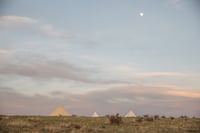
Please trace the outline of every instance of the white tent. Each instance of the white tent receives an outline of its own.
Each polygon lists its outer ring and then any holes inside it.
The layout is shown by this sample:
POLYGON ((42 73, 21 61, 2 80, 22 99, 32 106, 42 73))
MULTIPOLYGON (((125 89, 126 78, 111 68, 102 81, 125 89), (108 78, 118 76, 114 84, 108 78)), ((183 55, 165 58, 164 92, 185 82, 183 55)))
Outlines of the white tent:
POLYGON ((70 116, 70 114, 65 111, 63 107, 60 106, 56 108, 50 115, 51 116, 70 116))
POLYGON ((125 116, 126 117, 136 117, 135 113, 132 113, 134 112, 130 110, 125 116))
POLYGON ((100 116, 96 113, 98 112, 94 112, 92 116, 93 117, 98 117, 100 116))

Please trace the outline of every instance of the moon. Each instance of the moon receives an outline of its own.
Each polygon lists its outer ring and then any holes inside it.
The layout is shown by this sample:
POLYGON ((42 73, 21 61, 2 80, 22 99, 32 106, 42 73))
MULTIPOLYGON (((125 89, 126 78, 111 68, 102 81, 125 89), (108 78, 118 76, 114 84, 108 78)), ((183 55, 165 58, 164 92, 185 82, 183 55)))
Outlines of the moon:
POLYGON ((141 12, 139 14, 141 17, 145 15, 143 14, 145 13, 141 12))

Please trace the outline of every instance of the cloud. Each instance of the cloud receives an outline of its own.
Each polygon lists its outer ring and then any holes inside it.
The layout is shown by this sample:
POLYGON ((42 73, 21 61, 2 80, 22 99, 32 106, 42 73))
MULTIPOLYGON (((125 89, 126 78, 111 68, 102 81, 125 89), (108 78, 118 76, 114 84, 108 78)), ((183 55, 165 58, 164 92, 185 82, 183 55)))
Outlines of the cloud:
POLYGON ((199 80, 199 73, 190 72, 176 71, 148 71, 144 69, 129 65, 102 65, 101 69, 102 73, 108 75, 105 77, 118 77, 118 79, 124 80, 128 81, 132 83, 143 83, 160 84, 164 84, 173 85, 173 83, 177 85, 178 84, 182 84, 184 83, 175 82, 173 81, 187 80, 187 82, 183 82, 186 84, 194 85, 194 81, 195 83, 198 78, 199 80), (190 82, 188 79, 189 77, 191 80, 190 82))
POLYGON ((43 35, 45 36, 58 38, 67 39, 71 38, 74 35, 70 34, 69 34, 64 31, 58 30, 51 24, 47 23, 43 23, 40 21, 39 20, 28 17, 16 16, 0 16, 0 26, 3 26, 4 30, 5 28, 7 29, 20 31, 24 30, 29 33, 34 33, 39 35, 43 35))
POLYGON ((178 9, 182 7, 182 4, 183 0, 168 0, 170 4, 174 6, 174 7, 178 9))
POLYGON ((200 93, 196 93, 196 92, 189 91, 175 90, 171 90, 164 92, 169 95, 176 96, 184 97, 195 98, 200 98, 200 93))
POLYGON ((45 24, 40 27, 40 32, 48 36, 53 37, 68 38, 68 39, 72 37, 73 36, 64 32, 65 31, 56 30, 52 24, 45 24))
MULTIPOLYGON (((161 87, 153 86, 137 86, 131 85, 127 86, 115 87, 109 89, 99 90, 94 90, 89 92, 85 94, 87 97, 89 102, 90 101, 98 101, 94 103, 92 103, 101 107, 105 106, 105 108, 109 108, 107 111, 101 111, 104 112, 108 112, 113 110, 111 108, 114 108, 116 114, 117 110, 121 113, 125 113, 127 110, 132 109, 139 115, 144 114, 157 114, 157 113, 161 115, 183 115, 185 114, 190 115, 195 114, 200 111, 199 105, 200 99, 200 92, 198 91, 189 91, 173 88, 159 86, 161 87), (184 93, 188 93, 188 95, 181 95, 184 93), (190 107, 190 110, 187 108, 190 107), (195 96, 192 94, 196 94, 195 96), (177 92, 175 93, 172 92, 177 92)), ((97 108, 101 110, 101 109, 97 107, 97 108)))
POLYGON ((133 100, 126 98, 112 98, 114 99, 109 99, 107 102, 115 104, 116 103, 128 103, 135 102, 133 100))
POLYGON ((171 116, 178 116, 182 115, 195 116, 200 116, 199 112, 200 112, 199 104, 200 102, 200 91, 191 91, 179 90, 172 88, 163 87, 145 86, 135 86, 131 86, 115 87, 107 89, 99 90, 95 90, 89 91, 82 93, 70 93, 61 91, 51 92, 47 95, 43 95, 37 94, 31 96, 25 95, 15 91, 14 89, 4 88, 0 87, 0 114, 27 114, 48 115, 55 107, 59 105, 63 105, 66 110, 71 113, 74 114, 90 115, 92 112, 97 111, 103 115, 116 113, 125 114, 128 110, 132 109, 137 115, 150 114, 154 115, 155 114, 171 116), (187 96, 181 95, 183 92, 185 93, 189 92, 187 96), (190 95, 196 93, 196 96, 190 95), (173 90, 176 93, 172 93, 173 90), (168 92, 171 91, 171 93, 168 92))
POLYGON ((15 58, 6 62, 2 62, 0 66, 0 74, 7 75, 15 75, 28 77, 38 79, 47 79, 58 78, 70 80, 80 81, 85 82, 89 82, 90 80, 86 78, 88 72, 85 72, 88 70, 81 68, 77 67, 69 63, 58 60, 48 60, 47 58, 43 57, 30 57, 29 55, 29 58, 15 58))
POLYGON ((159 71, 161 72, 148 71, 144 72, 144 70, 139 69, 139 70, 136 68, 132 66, 125 65, 121 65, 119 66, 110 66, 110 68, 106 68, 105 71, 109 71, 113 73, 115 73, 126 76, 134 78, 142 78, 157 77, 178 77, 185 76, 186 74, 179 72, 171 72, 159 71))
POLYGON ((83 55, 79 57, 81 59, 85 61, 93 62, 97 62, 102 61, 100 59, 93 56, 85 55, 83 55))
MULTIPOLYGON (((87 83, 98 84, 112 84, 125 83, 129 83, 126 81, 115 79, 104 79, 96 77, 91 77, 97 75, 97 71, 95 69, 91 68, 86 68, 69 63, 67 61, 57 60, 51 60, 43 56, 30 56, 32 55, 26 56, 20 56, 16 54, 11 57, 1 62, 0 60, 0 75, 9 76, 13 77, 18 76, 26 77, 37 80, 49 80, 53 79, 68 80, 87 83)), ((7 53, 7 51, 2 50, 2 53, 7 53)))
POLYGON ((140 78, 155 77, 164 77, 165 76, 169 77, 172 76, 170 77, 179 76, 183 76, 184 74, 183 73, 175 72, 144 72, 142 73, 136 73, 135 76, 140 78))
POLYGON ((15 53, 13 52, 15 51, 11 50, 0 49, 0 64, 6 60, 11 56, 15 53))
POLYGON ((14 51, 2 49, 0 49, 0 56, 5 56, 10 55, 14 53, 14 51))
POLYGON ((33 24, 38 23, 38 20, 27 17, 17 16, 0 16, 0 24, 33 24))

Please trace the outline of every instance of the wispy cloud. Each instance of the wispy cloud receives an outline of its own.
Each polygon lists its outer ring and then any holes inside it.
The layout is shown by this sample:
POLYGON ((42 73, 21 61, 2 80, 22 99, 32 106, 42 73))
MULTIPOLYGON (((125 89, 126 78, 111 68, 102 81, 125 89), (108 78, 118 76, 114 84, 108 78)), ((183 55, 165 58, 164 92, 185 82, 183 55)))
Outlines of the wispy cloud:
POLYGON ((181 90, 169 90, 165 92, 167 94, 173 96, 187 97, 192 98, 200 98, 200 92, 196 92, 181 90))
POLYGON ((17 16, 0 16, 0 24, 8 25, 13 24, 13 25, 22 24, 33 24, 38 23, 38 20, 27 17, 17 16))
POLYGON ((8 59, 8 58, 14 54, 14 51, 12 50, 0 49, 0 64, 4 61, 8 59))
POLYGON ((164 78, 169 77, 174 78, 172 77, 178 78, 189 77, 194 76, 199 74, 197 73, 186 72, 182 72, 174 71, 175 72, 169 71, 148 71, 141 68, 138 69, 137 67, 126 65, 110 65, 103 68, 102 68, 104 72, 109 73, 116 74, 114 75, 119 75, 119 77, 126 77, 130 79, 147 79, 160 78, 164 78))
POLYGON ((37 114, 48 115, 56 106, 61 105, 65 107, 67 111, 73 114, 83 114, 90 115, 93 111, 97 111, 101 114, 109 114, 116 113, 125 114, 128 110, 132 109, 137 115, 150 114, 168 115, 169 116, 173 115, 176 116, 184 115, 195 116, 200 116, 199 112, 200 110, 199 106, 200 100, 200 91, 189 91, 174 89, 174 88, 146 86, 124 86, 122 87, 114 87, 109 89, 97 90, 88 91, 83 93, 70 93, 62 91, 51 92, 47 95, 43 95, 39 94, 30 96, 22 94, 17 92, 13 89, 5 88, 0 87, 0 108, 1 106, 0 113, 3 114, 37 114), (185 95, 186 92, 189 95, 185 95), (195 96, 192 94, 196 94, 195 96))
POLYGON ((174 6, 174 7, 178 9, 181 8, 183 0, 168 0, 170 4, 174 6))
MULTIPOLYGON (((98 84, 113 84, 124 83, 128 83, 127 81, 119 80, 116 78, 109 79, 105 79, 97 77, 91 77, 96 75, 97 71, 92 68, 87 68, 75 65, 70 63, 66 61, 58 60, 51 60, 47 58, 44 56, 30 56, 32 55, 26 56, 20 56, 16 54, 14 55, 8 59, 3 61, 4 62, 0 62, 0 75, 11 76, 17 76, 28 77, 32 79, 48 80, 53 79, 69 80, 74 81, 87 83, 98 84)), ((5 53, 7 53, 7 51, 0 51, 0 52, 5 53)))
POLYGON ((183 73, 175 72, 144 72, 140 73, 136 73, 135 76, 138 77, 143 78, 152 77, 156 77, 169 76, 169 77, 172 76, 170 77, 177 76, 183 76, 184 74, 183 73))
POLYGON ((36 19, 30 18, 31 17, 17 16, 0 16, 0 26, 3 26, 3 28, 11 29, 15 30, 14 29, 19 31, 24 30, 31 33, 34 32, 40 35, 44 35, 50 37, 54 37, 59 38, 68 39, 72 37, 72 34, 67 33, 64 31, 56 29, 53 25, 48 23, 44 23, 36 19))
POLYGON ((47 58, 43 57, 33 57, 29 56, 29 57, 25 58, 27 57, 18 58, 14 57, 14 59, 7 60, 7 62, 2 62, 0 66, 0 74, 7 75, 15 75, 28 77, 38 79, 44 79, 59 78, 69 80, 73 80, 78 81, 87 82, 91 81, 87 78, 87 73, 90 72, 85 69, 78 67, 75 66, 69 63, 64 62, 59 60, 48 60, 47 58))
POLYGON ((115 104, 116 103, 129 103, 134 102, 134 100, 127 98, 114 98, 112 99, 108 99, 107 102, 115 104))
POLYGON ((0 49, 0 55, 2 56, 6 55, 4 56, 9 55, 10 55, 14 53, 14 51, 2 49, 0 49))

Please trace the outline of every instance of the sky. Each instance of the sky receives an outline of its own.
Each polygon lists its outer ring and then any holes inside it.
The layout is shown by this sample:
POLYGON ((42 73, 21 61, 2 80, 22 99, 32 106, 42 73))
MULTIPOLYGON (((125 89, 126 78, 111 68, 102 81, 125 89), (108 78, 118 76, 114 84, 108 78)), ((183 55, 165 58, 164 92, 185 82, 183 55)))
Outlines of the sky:
POLYGON ((1 0, 0 5, 0 114, 17 115, 48 115, 58 106, 63 106, 68 113, 80 115, 91 115, 94 111, 102 115, 118 113, 124 116, 130 109, 137 115, 142 115, 147 114, 154 115, 179 116, 184 115, 200 117, 200 57, 199 46, 200 38, 200 2, 196 0, 94 0, 62 0, 58 1, 50 0, 1 0))

